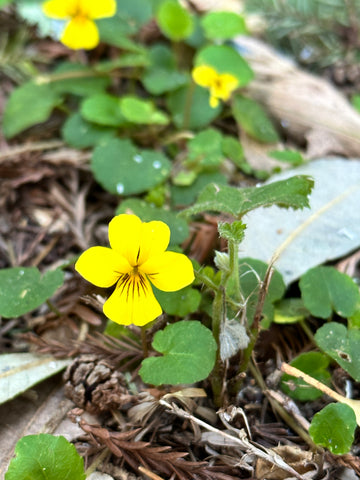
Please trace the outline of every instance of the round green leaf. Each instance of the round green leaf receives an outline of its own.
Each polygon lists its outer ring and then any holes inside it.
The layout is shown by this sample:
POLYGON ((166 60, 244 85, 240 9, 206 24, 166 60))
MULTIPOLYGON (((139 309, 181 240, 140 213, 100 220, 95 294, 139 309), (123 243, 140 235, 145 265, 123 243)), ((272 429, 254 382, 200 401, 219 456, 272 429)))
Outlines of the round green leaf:
POLYGON ((166 0, 161 5, 157 13, 157 19, 160 29, 166 36, 172 40, 177 41, 188 37, 192 34, 194 26, 191 14, 179 4, 177 0, 166 0))
POLYGON ((329 449, 333 454, 342 455, 349 452, 354 439, 354 432, 357 425, 355 413, 352 408, 345 404, 337 403, 331 403, 314 415, 309 429, 309 433, 312 439, 316 444, 329 449))
POLYGON ((356 329, 347 330, 345 326, 336 322, 328 322, 318 329, 315 335, 315 340, 318 346, 328 355, 332 358, 357 381, 360 381, 360 330, 356 329))
POLYGON ((101 125, 118 127, 124 125, 126 121, 120 109, 119 98, 106 94, 99 94, 86 98, 81 105, 81 114, 83 118, 90 122, 101 125))
POLYGON ((218 172, 203 172, 198 175, 195 180, 191 185, 187 186, 181 186, 175 185, 171 186, 171 197, 173 205, 179 205, 184 206, 189 205, 194 203, 200 191, 202 191, 205 186, 213 182, 220 185, 228 183, 226 176, 218 172))
POLYGON ((189 314, 197 311, 201 301, 201 295, 199 291, 189 286, 178 291, 172 292, 166 292, 158 290, 154 288, 154 293, 161 306, 166 313, 170 315, 175 315, 180 317, 184 317, 189 314))
POLYGON ((95 148, 91 160, 91 168, 96 179, 104 188, 111 193, 123 195, 135 194, 144 192, 154 187, 159 184, 167 178, 170 172, 171 164, 165 155, 160 152, 147 150, 142 150, 138 151, 134 144, 129 140, 111 139, 106 143, 95 148))
POLYGON ((339 315, 346 318, 354 314, 360 305, 360 296, 359 289, 355 282, 347 275, 330 266, 319 266, 308 270, 301 278, 299 284, 303 301, 306 308, 315 316, 322 318, 329 318, 334 310, 339 315))
POLYGON ((222 147, 222 136, 220 132, 213 128, 208 128, 195 135, 195 137, 188 141, 187 145, 188 149, 188 153, 186 159, 186 163, 192 165, 211 168, 212 167, 218 167, 223 160, 222 147))
POLYGON ((222 111, 222 105, 220 104, 215 108, 210 107, 209 102, 209 92, 205 89, 199 86, 185 86, 177 90, 170 93, 167 99, 167 106, 172 115, 175 124, 179 129, 184 127, 185 108, 190 104, 190 111, 188 117, 188 123, 187 127, 190 129, 200 129, 206 126, 214 120, 222 111), (191 95, 191 103, 187 102, 188 95, 191 95), (189 89, 194 89, 191 91, 189 93, 189 89))
POLYGON ((16 457, 11 460, 7 473, 5 475, 5 480, 85 480, 86 476, 84 470, 83 460, 77 452, 73 444, 69 443, 63 436, 55 436, 48 434, 27 435, 18 441, 15 448, 15 453, 16 457))
POLYGON ((302 300, 298 298, 286 298, 277 303, 275 307, 274 318, 274 322, 280 324, 287 324, 296 323, 305 319, 309 315, 309 311, 305 307, 302 300))
POLYGON ((62 137, 69 145, 80 149, 95 146, 107 141, 116 135, 116 129, 99 125, 92 124, 83 119, 79 113, 75 113, 70 115, 63 125, 62 130, 62 137))
POLYGON ((170 245, 179 245, 187 239, 189 235, 189 228, 187 222, 178 216, 176 212, 156 207, 142 200, 134 198, 123 200, 116 211, 116 215, 130 211, 146 222, 155 220, 159 220, 165 223, 169 226, 171 232, 170 245))
POLYGON ((18 317, 33 310, 38 307, 54 294, 55 290, 63 284, 64 276, 62 271, 58 269, 46 272, 42 277, 37 267, 16 267, 0 270, 0 315, 7 318, 14 317, 18 317))
POLYGON ((236 121, 249 135, 263 143, 276 143, 279 139, 278 135, 270 119, 260 105, 253 100, 237 94, 233 97, 232 111, 236 121))
POLYGON ((188 75, 182 72, 178 71, 173 53, 167 45, 157 44, 150 49, 150 66, 143 75, 141 79, 148 92, 154 95, 159 95, 166 92, 174 90, 188 82, 188 75))
POLYGON ((143 100, 137 97, 131 96, 127 96, 120 99, 120 106, 121 112, 125 119, 132 123, 141 124, 152 124, 165 125, 169 123, 169 120, 166 114, 161 111, 156 109, 153 103, 150 101, 143 100))
POLYGON ((156 333, 152 345, 155 350, 163 354, 162 356, 146 358, 142 363, 139 373, 144 382, 156 385, 165 384, 184 384, 193 383, 205 379, 210 373, 215 363, 217 345, 211 331, 197 321, 179 321, 179 322, 169 325, 163 330, 156 333))
POLYGON ((235 12, 221 11, 215 11, 207 14, 202 17, 201 22, 206 37, 211 40, 214 39, 230 39, 238 35, 246 33, 246 30, 244 18, 235 12))
MULTIPOLYGON (((320 352, 307 352, 300 355, 291 361, 290 365, 298 369, 325 384, 330 386, 331 375, 327 369, 329 365, 329 358, 320 352)), ((297 378, 287 374, 283 374, 281 380, 281 388, 287 395, 296 400, 305 401, 311 401, 315 400, 323 395, 321 391, 313 387, 312 387, 300 378, 297 378)))
POLYGON ((239 53, 230 46, 222 45, 211 45, 205 47, 198 52, 195 58, 195 65, 203 65, 203 64, 211 66, 219 73, 230 73, 238 79, 239 87, 245 86, 252 80, 254 75, 253 72, 248 64, 239 53))
POLYGON ((11 138, 22 131, 32 126, 47 120, 55 106, 61 103, 62 97, 58 92, 54 90, 50 84, 40 84, 30 81, 13 90, 6 105, 3 117, 3 130, 4 134, 7 138, 11 138))

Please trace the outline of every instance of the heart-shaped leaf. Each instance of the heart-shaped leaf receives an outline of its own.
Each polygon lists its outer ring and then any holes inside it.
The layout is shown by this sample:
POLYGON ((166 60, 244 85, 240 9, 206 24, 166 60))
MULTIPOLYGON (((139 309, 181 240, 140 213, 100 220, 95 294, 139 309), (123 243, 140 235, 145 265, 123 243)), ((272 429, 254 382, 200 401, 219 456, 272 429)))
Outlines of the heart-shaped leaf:
POLYGON ((194 25, 193 19, 190 13, 176 0, 166 0, 161 3, 157 13, 157 21, 162 32, 169 38, 176 41, 189 37, 193 31, 194 25))
POLYGON ((94 124, 87 122, 79 113, 75 113, 70 115, 63 125, 62 130, 62 136, 67 143, 72 146, 80 149, 98 145, 105 141, 105 142, 116 136, 116 129, 114 128, 94 124))
POLYGON ((333 322, 325 324, 316 331, 315 340, 318 346, 333 359, 357 381, 360 381, 360 330, 356 329, 347 330, 345 326, 339 323, 333 322))
POLYGON ((135 145, 129 140, 111 139, 106 143, 95 148, 91 161, 91 167, 97 181, 107 190, 111 193, 129 195, 144 192, 154 187, 167 178, 170 172, 170 163, 163 153, 150 150, 142 150, 138 151, 135 145))
POLYGON ((334 310, 339 315, 343 317, 349 317, 355 313, 359 308, 360 304, 360 296, 359 289, 356 283, 347 275, 330 266, 320 266, 311 269, 301 277, 299 284, 303 301, 306 308, 310 311, 312 315, 322 318, 329 318, 334 310))
POLYGON ((52 296, 56 290, 62 285, 64 277, 63 272, 59 269, 47 272, 42 276, 37 268, 33 267, 16 267, 0 270, 0 315, 7 318, 14 317, 18 317, 33 310, 39 306, 52 296))
POLYGON ((126 120, 121 111, 120 108, 119 98, 105 93, 100 93, 87 98, 81 103, 81 115, 88 121, 100 125, 116 127, 124 125, 126 120))
POLYGON ((342 455, 349 452, 354 439, 354 432, 357 425, 355 414, 352 408, 345 404, 337 403, 331 403, 314 415, 309 429, 309 433, 313 441, 319 445, 329 449, 333 454, 342 455))
POLYGON ((164 330, 156 332, 152 345, 154 349, 163 354, 163 356, 157 357, 149 357, 143 361, 139 373, 144 382, 156 385, 165 384, 170 384, 193 383, 205 379, 210 373, 214 365, 216 356, 217 345, 211 331, 197 321, 182 321, 169 325, 164 330))
POLYGON ((198 309, 202 297, 199 291, 189 286, 174 292, 167 292, 158 290, 154 288, 154 293, 161 306, 165 312, 171 315, 176 315, 180 317, 184 317, 189 314, 194 312, 198 309))
POLYGON ((225 11, 215 11, 204 15, 201 20, 201 24, 208 39, 230 39, 238 35, 246 33, 246 30, 244 18, 235 12, 225 11))
POLYGON ((73 444, 69 443, 63 436, 55 436, 48 434, 27 435, 18 441, 15 448, 15 453, 16 457, 11 460, 7 473, 5 475, 5 480, 17 480, 21 479, 32 480, 85 480, 84 464, 82 458, 77 452, 73 444))

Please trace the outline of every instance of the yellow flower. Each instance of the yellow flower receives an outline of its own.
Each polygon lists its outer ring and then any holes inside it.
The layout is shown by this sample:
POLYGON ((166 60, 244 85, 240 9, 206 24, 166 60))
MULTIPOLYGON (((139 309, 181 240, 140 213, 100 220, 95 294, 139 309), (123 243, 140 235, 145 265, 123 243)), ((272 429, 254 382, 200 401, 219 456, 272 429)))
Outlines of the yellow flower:
POLYGON ((105 303, 103 308, 105 315, 113 321, 123 325, 134 324, 142 326, 153 320, 161 314, 162 310, 154 295, 150 282, 158 289, 169 292, 179 290, 190 284, 194 279, 194 273, 191 261, 184 254, 166 251, 170 238, 170 229, 166 224, 160 221, 143 222, 135 215, 122 214, 113 218, 109 225, 109 241, 111 248, 97 246, 89 248, 81 255, 76 263, 75 268, 84 278, 97 286, 105 288, 116 284, 115 290, 105 303))
POLYGON ((217 107, 219 103, 219 99, 225 101, 229 99, 232 93, 238 86, 238 81, 236 77, 228 73, 219 73, 212 67, 204 65, 193 68, 192 75, 193 79, 197 84, 210 90, 210 106, 213 108, 217 107))
POLYGON ((60 40, 64 44, 72 49, 91 49, 96 47, 99 42, 99 32, 94 20, 106 17, 110 17, 114 15, 116 11, 116 0, 49 0, 43 4, 43 10, 46 15, 52 18, 69 20, 65 27, 60 40))

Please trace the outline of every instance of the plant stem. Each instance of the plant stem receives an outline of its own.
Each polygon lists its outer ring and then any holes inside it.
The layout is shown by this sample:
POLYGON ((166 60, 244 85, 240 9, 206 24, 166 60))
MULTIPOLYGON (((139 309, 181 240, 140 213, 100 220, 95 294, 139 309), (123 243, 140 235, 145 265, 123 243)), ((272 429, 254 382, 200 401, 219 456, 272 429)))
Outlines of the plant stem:
POLYGON ((195 82, 191 80, 186 93, 185 103, 183 113, 183 122, 182 127, 184 130, 188 130, 189 128, 190 119, 191 115, 191 111, 193 96, 195 88, 195 82))
POLYGON ((143 353, 144 358, 147 358, 148 356, 148 348, 146 332, 146 326, 142 326, 141 329, 141 337, 143 353))
POLYGON ((105 458, 111 454, 111 453, 108 447, 105 447, 104 449, 99 455, 92 463, 85 472, 86 478, 88 478, 97 468, 105 459, 105 458))
POLYGON ((50 300, 46 300, 46 304, 48 305, 49 309, 59 317, 63 316, 62 315, 62 314, 57 308, 50 300))

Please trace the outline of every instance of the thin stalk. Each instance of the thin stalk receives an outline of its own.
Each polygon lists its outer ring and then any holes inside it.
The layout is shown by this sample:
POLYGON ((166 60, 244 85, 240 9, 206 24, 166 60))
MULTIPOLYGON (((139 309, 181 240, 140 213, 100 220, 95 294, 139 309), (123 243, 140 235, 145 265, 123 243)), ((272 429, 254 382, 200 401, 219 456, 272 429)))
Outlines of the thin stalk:
POLYGON ((111 453, 108 447, 105 447, 105 448, 92 463, 85 472, 86 478, 88 478, 92 473, 96 471, 97 468, 111 453))
POLYGON ((46 303, 49 309, 59 317, 63 316, 62 315, 62 313, 58 309, 50 300, 46 300, 46 303))
POLYGON ((141 337, 143 354, 144 358, 147 358, 148 356, 148 348, 146 332, 147 329, 146 326, 142 326, 141 329, 141 337))
POLYGON ((191 81, 187 90, 186 95, 184 108, 183 113, 183 122, 182 127, 184 130, 188 130, 190 121, 193 96, 195 88, 195 84, 194 81, 191 81))

